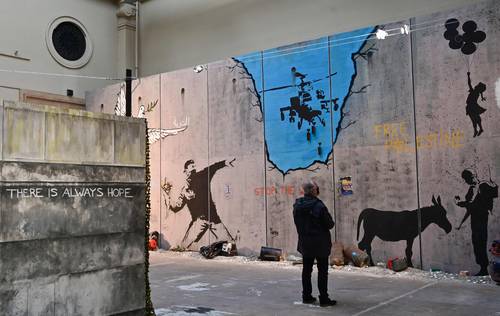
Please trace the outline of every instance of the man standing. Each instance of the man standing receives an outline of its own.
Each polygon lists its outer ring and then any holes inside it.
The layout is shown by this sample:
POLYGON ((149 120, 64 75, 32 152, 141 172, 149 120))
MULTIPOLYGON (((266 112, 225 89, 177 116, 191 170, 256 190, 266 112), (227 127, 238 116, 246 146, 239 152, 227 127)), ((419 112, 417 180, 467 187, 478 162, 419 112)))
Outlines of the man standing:
POLYGON ((314 181, 310 181, 302 185, 304 196, 296 200, 293 211, 294 221, 297 229, 298 237, 298 244, 297 249, 303 256, 302 284, 303 290, 302 295, 303 303, 310 304, 315 302, 316 298, 312 296, 312 290, 311 277, 314 261, 316 259, 318 271, 318 287, 320 295, 319 298, 321 306, 332 306, 336 304, 336 300, 331 300, 328 295, 328 269, 329 257, 332 245, 330 231, 334 226, 334 222, 327 208, 321 200, 316 197, 319 195, 319 187, 314 181))

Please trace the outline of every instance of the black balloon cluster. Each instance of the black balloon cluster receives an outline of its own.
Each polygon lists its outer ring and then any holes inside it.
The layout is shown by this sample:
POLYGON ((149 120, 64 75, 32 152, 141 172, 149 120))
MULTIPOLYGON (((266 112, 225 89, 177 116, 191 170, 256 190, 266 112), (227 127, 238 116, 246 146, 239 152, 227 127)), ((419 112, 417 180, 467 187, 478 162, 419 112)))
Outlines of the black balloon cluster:
POLYGON ((455 50, 457 49, 461 49, 461 52, 466 55, 470 55, 474 53, 477 48, 476 44, 480 43, 485 40, 486 34, 482 31, 477 30, 477 24, 473 21, 469 21, 465 22, 462 26, 464 33, 460 34, 458 30, 460 23, 457 19, 448 19, 445 24, 446 30, 444 33, 444 38, 449 40, 449 47, 455 50))

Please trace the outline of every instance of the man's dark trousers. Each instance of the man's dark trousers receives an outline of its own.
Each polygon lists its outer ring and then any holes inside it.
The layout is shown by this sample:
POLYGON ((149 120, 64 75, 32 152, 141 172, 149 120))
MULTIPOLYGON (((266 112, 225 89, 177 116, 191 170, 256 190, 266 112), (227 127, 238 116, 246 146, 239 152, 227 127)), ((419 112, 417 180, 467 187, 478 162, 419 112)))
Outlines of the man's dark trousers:
POLYGON ((317 262, 318 274, 318 287, 320 294, 320 298, 328 298, 328 257, 304 257, 303 260, 302 281, 303 291, 303 299, 306 299, 312 297, 312 289, 311 276, 315 258, 317 262))

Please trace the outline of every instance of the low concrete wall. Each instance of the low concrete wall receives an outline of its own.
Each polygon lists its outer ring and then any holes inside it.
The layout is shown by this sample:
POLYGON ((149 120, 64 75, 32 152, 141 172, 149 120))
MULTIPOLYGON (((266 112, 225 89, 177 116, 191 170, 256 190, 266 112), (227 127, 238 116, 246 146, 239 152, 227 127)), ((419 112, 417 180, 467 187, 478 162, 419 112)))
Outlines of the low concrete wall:
POLYGON ((145 306, 144 267, 144 196, 145 192, 144 145, 145 125, 142 120, 43 106, 6 102, 0 108, 0 118, 3 122, 0 169, 0 310, 3 315, 143 315, 145 306))

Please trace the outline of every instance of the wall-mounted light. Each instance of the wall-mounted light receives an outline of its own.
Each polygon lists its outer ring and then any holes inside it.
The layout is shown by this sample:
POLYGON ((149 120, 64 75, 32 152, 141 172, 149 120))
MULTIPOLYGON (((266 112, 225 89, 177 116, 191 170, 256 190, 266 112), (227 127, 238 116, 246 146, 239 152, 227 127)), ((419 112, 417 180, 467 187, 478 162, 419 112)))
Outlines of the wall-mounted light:
POLYGON ((408 34, 410 33, 410 29, 409 25, 404 24, 400 29, 400 33, 403 34, 409 35, 408 34))
POLYGON ((390 34, 384 30, 381 29, 377 30, 376 34, 375 34, 377 39, 384 39, 390 34))
POLYGON ((194 67, 193 70, 195 73, 199 73, 203 71, 205 69, 203 65, 198 65, 194 67))

